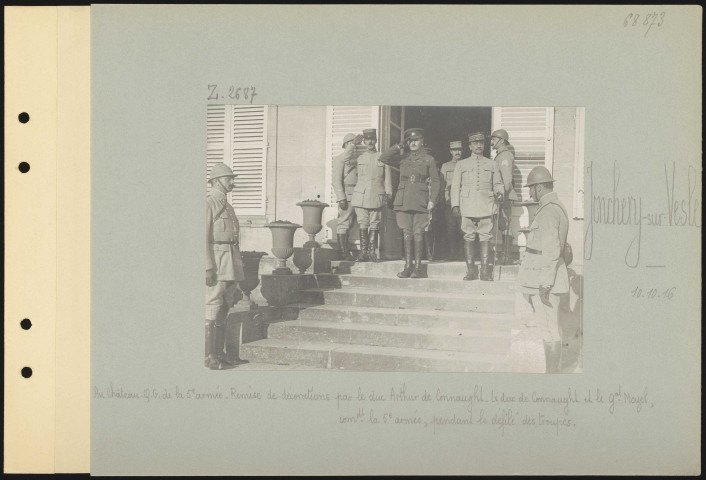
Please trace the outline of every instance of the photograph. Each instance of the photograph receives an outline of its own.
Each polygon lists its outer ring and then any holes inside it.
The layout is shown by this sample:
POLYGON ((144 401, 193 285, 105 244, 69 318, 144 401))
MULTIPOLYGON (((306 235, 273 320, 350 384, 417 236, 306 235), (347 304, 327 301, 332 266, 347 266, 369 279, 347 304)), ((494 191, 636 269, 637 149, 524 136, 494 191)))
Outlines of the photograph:
POLYGON ((320 106, 212 104, 206 111, 206 232, 205 367, 212 370, 277 369, 425 372, 582 373, 583 148, 585 108, 577 107, 320 106))

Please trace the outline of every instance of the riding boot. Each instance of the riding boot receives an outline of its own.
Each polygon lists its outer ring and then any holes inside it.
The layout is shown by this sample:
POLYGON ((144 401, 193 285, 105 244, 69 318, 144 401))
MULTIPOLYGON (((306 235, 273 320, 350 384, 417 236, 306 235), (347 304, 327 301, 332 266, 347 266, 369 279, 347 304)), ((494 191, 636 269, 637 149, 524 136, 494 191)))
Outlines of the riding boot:
POLYGON ((481 265, 481 273, 480 277, 482 281, 493 281, 493 269, 489 262, 490 260, 490 241, 480 241, 481 265))
POLYGON ((405 234, 403 239, 404 243, 405 253, 405 267, 401 272, 397 273, 397 277, 402 278, 410 278, 413 268, 413 262, 414 242, 412 234, 405 234))
POLYGON ((544 346, 546 361, 546 373, 560 373, 559 369, 561 360, 561 342, 544 342, 544 346))
POLYGON ((338 234, 337 237, 339 247, 341 252, 342 260, 348 261, 352 260, 352 256, 348 244, 348 234, 346 233, 344 234, 338 234))
POLYGON ((234 363, 229 361, 224 351, 225 347, 226 326, 225 323, 222 325, 215 324, 214 333, 214 345, 213 352, 216 357, 220 362, 226 366, 234 365, 234 363))
POLYGON ((374 262, 378 262, 378 257, 376 253, 376 249, 378 244, 378 230, 369 230, 369 240, 368 257, 369 261, 374 262))
POLYGON ((369 234, 367 228, 360 228, 360 252, 357 261, 360 262, 369 262, 368 254, 369 234))
POLYGON ((426 274, 422 270, 421 266, 422 258, 422 254, 424 246, 424 237, 418 237, 414 239, 414 259, 415 263, 413 273, 411 274, 411 278, 425 278, 426 274))
POLYGON ((464 240, 464 246, 465 260, 467 269, 467 273, 463 280, 469 281, 478 279, 478 272, 474 262, 475 244, 473 240, 464 240))
POLYGON ((449 242, 449 252, 448 261, 454 261, 458 260, 461 255, 461 249, 462 241, 457 235, 453 234, 448 236, 449 242))
POLYGON ((434 261, 434 254, 433 250, 434 244, 434 235, 431 229, 428 231, 424 232, 424 242, 426 250, 426 256, 428 261, 434 261))
POLYGON ((215 354, 214 342, 215 338, 215 322, 207 320, 205 326, 205 366, 210 369, 219 370, 223 368, 223 364, 217 357, 215 354))

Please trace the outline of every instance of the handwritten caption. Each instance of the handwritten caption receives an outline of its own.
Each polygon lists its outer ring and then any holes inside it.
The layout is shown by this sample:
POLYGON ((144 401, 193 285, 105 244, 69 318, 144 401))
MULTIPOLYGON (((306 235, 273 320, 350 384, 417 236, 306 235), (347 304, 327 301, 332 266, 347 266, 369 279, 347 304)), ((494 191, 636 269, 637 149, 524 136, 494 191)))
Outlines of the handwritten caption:
POLYGON ((630 12, 625 18, 623 22, 623 28, 641 28, 645 30, 644 36, 645 38, 653 27, 657 29, 663 25, 667 13, 663 11, 660 12, 654 11, 653 12, 643 13, 638 13, 630 12))
POLYGON ((625 250, 624 264, 632 269, 641 265, 641 256, 643 237, 643 226, 650 227, 691 228, 700 229, 702 213, 702 182, 700 173, 692 166, 678 169, 675 162, 664 164, 663 189, 665 202, 662 208, 650 211, 643 210, 643 197, 625 191, 621 184, 621 170, 618 162, 614 160, 611 172, 599 169, 591 161, 586 168, 587 175, 586 179, 588 206, 584 239, 584 260, 591 260, 593 254, 594 236, 600 225, 615 226, 631 229, 635 232, 625 250))
POLYGON ((541 428, 558 435, 564 431, 580 427, 580 422, 576 418, 577 411, 589 409, 591 414, 620 415, 640 415, 654 407, 647 387, 631 390, 619 384, 616 388, 606 389, 595 387, 583 389, 570 387, 558 392, 527 391, 507 392, 476 384, 463 392, 448 391, 441 387, 415 389, 404 383, 380 391, 359 386, 343 391, 323 391, 312 386, 269 388, 263 390, 217 385, 210 389, 180 386, 160 387, 148 387, 132 390, 112 383, 106 387, 93 387, 93 398, 100 400, 119 400, 139 402, 174 402, 201 401, 314 403, 330 407, 330 421, 340 425, 406 425, 426 429, 434 435, 446 428, 475 427, 495 428, 503 436, 509 428, 541 428))
POLYGON ((242 103, 247 103, 252 104, 254 99, 257 94, 256 88, 253 86, 244 86, 230 85, 224 86, 216 84, 208 84, 208 95, 207 100, 211 101, 222 100, 231 100, 242 101, 242 103))

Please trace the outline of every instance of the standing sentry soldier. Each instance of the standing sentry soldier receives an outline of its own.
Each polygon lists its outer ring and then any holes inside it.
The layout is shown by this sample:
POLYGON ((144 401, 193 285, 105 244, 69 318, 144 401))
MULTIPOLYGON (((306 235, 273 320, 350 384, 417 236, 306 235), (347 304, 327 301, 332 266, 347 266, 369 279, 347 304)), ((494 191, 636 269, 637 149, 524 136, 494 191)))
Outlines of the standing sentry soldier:
POLYGON ((226 358, 224 351, 225 343, 225 323, 228 312, 235 303, 239 293, 237 283, 245 279, 239 247, 239 223, 233 208, 227 200, 227 194, 235 188, 235 175, 227 165, 219 163, 212 168, 209 180, 211 187, 207 200, 207 223, 206 242, 207 246, 206 283, 207 287, 206 300, 206 317, 205 366, 211 369, 222 369, 232 365, 226 358))
POLYGON ((453 215, 462 217, 461 228, 464 233, 464 247, 467 270, 464 280, 474 280, 478 278, 478 274, 474 261, 474 243, 477 234, 480 243, 481 263, 481 281, 493 281, 492 267, 490 265, 490 241, 492 237, 493 217, 496 210, 495 200, 502 201, 503 193, 503 185, 495 163, 483 155, 485 143, 485 134, 481 132, 469 134, 469 141, 472 152, 471 156, 458 162, 454 171, 451 190, 451 200, 453 215))
POLYGON ((389 167, 379 161, 381 153, 376 151, 375 146, 377 139, 375 129, 364 129, 363 134, 363 144, 367 147, 367 151, 361 154, 355 159, 350 159, 351 163, 356 162, 358 176, 351 203, 355 209, 356 215, 360 229, 361 251, 358 261, 364 262, 368 261, 377 262, 376 250, 378 242, 379 225, 381 220, 381 207, 387 203, 387 197, 391 194, 392 188, 389 167))
POLYGON ((434 199, 438 196, 440 188, 440 182, 438 170, 434 158, 423 149, 424 130, 419 127, 406 130, 403 141, 382 153, 379 159, 382 163, 393 166, 399 166, 400 172, 400 183, 393 202, 397 223, 403 234, 405 254, 405 268, 396 275, 401 278, 422 278, 426 276, 421 269, 421 261, 424 244, 424 233, 429 221, 429 213, 434 207, 434 199), (405 152, 408 146, 410 152, 405 152))
POLYGON ((356 143, 362 140, 362 136, 357 136, 349 132, 344 138, 342 144, 343 152, 333 159, 332 176, 332 185, 338 206, 338 221, 336 229, 338 243, 344 260, 354 260, 349 248, 349 233, 352 223, 355 218, 355 212, 353 207, 350 203, 353 195, 355 186, 357 182, 357 170, 354 160, 356 143))
POLYGON ((503 129, 497 129, 491 135, 491 147, 496 150, 495 161, 504 186, 504 200, 500 206, 501 217, 496 227, 502 234, 503 240, 502 242, 503 248, 501 253, 505 264, 509 258, 509 243, 510 233, 509 229, 512 210, 512 202, 520 200, 514 188, 513 178, 513 174, 515 159, 513 147, 509 142, 509 137, 507 131, 503 129))
POLYGON ((461 220, 460 216, 454 216, 452 212, 451 197, 451 189, 454 171, 458 162, 461 158, 462 154, 462 141, 451 141, 450 146, 451 160, 445 163, 441 166, 440 175, 444 193, 444 197, 443 214, 448 238, 449 250, 448 260, 456 260, 461 256, 463 240, 462 241, 461 220))
POLYGON ((564 206, 553 189, 554 180, 546 167, 534 167, 528 176, 526 185, 530 190, 531 198, 539 203, 537 210, 528 233, 526 248, 516 280, 518 289, 533 306, 538 327, 544 343, 547 373, 559 373, 561 358, 561 339, 559 327, 559 308, 561 297, 569 293, 569 276, 563 254, 568 233, 568 215, 564 206))

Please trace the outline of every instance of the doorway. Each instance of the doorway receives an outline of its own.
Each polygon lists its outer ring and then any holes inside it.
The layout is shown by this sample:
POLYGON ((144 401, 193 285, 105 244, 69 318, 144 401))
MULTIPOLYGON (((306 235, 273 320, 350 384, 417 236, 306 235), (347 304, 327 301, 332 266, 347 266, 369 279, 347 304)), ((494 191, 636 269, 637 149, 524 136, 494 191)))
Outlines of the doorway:
MULTIPOLYGON (((468 136, 470 132, 481 131, 490 134, 492 122, 492 107, 458 107, 395 106, 381 108, 381 149, 386 149, 399 142, 400 137, 407 128, 423 128, 425 132, 425 143, 436 162, 437 170, 450 159, 449 142, 461 140, 464 146, 462 158, 470 156, 468 145, 468 136)), ((394 211, 384 208, 381 229, 381 238, 380 251, 382 259, 393 260, 403 258, 402 243, 402 232, 397 226, 394 211)), ((432 221, 434 243, 433 248, 435 258, 444 258, 448 252, 448 246, 443 218, 439 218, 441 214, 441 209, 435 210, 436 216, 432 221)), ((399 174, 393 176, 393 187, 396 191, 399 180, 399 174)), ((490 158, 490 146, 488 141, 484 155, 490 158)))

